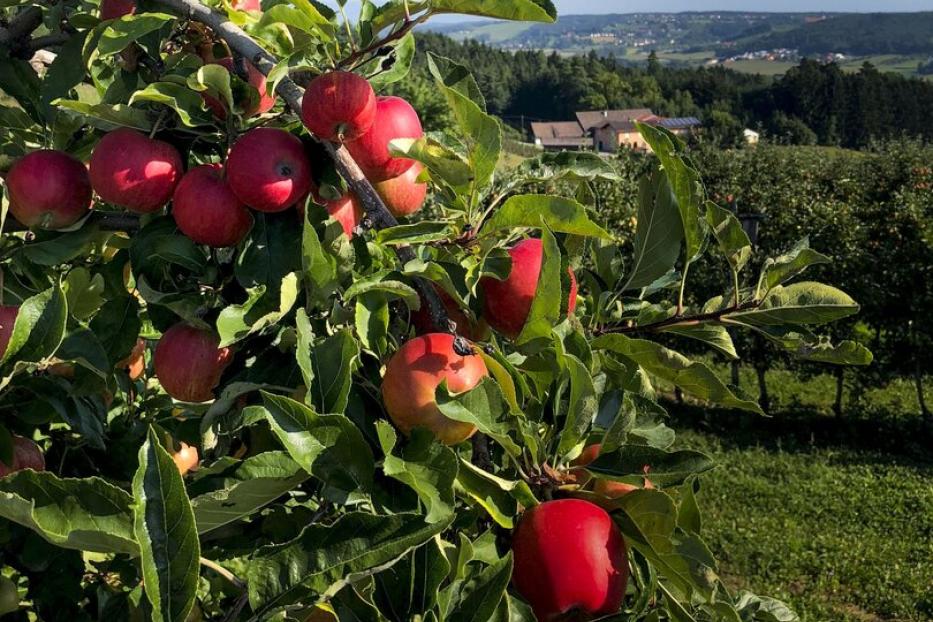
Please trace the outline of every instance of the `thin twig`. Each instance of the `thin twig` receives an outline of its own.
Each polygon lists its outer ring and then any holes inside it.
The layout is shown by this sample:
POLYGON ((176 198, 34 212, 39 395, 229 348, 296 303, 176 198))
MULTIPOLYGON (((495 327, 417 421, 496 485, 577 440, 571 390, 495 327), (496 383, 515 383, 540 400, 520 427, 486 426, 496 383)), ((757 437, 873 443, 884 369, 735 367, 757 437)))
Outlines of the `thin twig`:
POLYGON ((210 569, 223 578, 232 584, 238 589, 242 590, 246 588, 246 583, 239 579, 231 572, 225 568, 213 561, 203 557, 200 557, 199 561, 202 566, 210 569))
POLYGON ((407 18, 402 26, 392 33, 364 48, 350 55, 337 63, 338 68, 354 67, 362 63, 360 61, 369 60, 366 56, 371 56, 390 43, 400 39, 406 35, 418 25, 425 22, 432 14, 429 10, 420 16, 414 19, 407 18))
POLYGON ((608 334, 623 334, 643 332, 652 332, 662 330, 666 328, 685 326, 694 326, 706 322, 717 322, 726 319, 729 314, 755 309, 761 304, 756 301, 740 305, 736 305, 713 312, 689 316, 685 316, 678 314, 664 320, 642 325, 624 325, 608 327, 596 331, 597 335, 608 334))

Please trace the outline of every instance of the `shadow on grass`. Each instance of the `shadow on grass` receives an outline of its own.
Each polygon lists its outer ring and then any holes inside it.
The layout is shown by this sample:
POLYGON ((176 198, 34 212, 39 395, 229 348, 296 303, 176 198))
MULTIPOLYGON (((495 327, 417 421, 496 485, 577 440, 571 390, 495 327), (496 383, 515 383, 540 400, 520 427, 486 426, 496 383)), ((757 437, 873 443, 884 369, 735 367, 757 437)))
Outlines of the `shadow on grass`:
POLYGON ((933 455, 929 452, 933 442, 933 425, 918 418, 905 419, 826 416, 809 410, 786 410, 767 417, 731 410, 722 410, 694 404, 669 401, 665 405, 671 416, 670 425, 675 429, 689 429, 716 436, 725 448, 741 449, 755 447, 792 453, 807 453, 816 448, 833 448, 856 449, 867 453, 861 458, 852 458, 868 462, 896 460, 901 463, 909 463, 922 468, 933 468, 933 455))

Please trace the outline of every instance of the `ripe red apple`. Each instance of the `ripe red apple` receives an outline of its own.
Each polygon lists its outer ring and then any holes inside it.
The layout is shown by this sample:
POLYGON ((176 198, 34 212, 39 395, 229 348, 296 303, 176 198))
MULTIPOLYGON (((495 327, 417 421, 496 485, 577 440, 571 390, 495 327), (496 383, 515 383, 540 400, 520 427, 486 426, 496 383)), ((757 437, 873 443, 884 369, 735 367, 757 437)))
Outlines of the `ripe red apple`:
POLYGON ((283 130, 263 127, 251 130, 238 139, 230 151, 226 164, 226 175, 229 186, 238 199, 250 207, 263 212, 280 212, 292 206, 308 193, 312 185, 311 166, 300 139, 283 130))
POLYGON ((4 356, 11 337, 17 315, 20 307, 14 306, 0 305, 0 360, 4 356))
POLYGON ((421 123, 417 113, 407 101, 399 97, 390 96, 377 98, 376 118, 371 129, 357 140, 347 143, 347 148, 368 178, 375 182, 387 180, 400 176, 413 166, 416 161, 409 159, 390 156, 389 143, 393 140, 407 138, 418 139, 424 135, 421 123))
POLYGON ((377 107, 375 92, 367 80, 353 73, 336 71, 324 74, 316 78, 309 84, 302 101, 302 121, 309 131, 322 139, 340 143, 357 140, 371 129, 375 120, 377 107))
MULTIPOLYGON (((246 64, 248 83, 259 92, 260 99, 255 105, 244 111, 244 116, 249 117, 265 113, 272 109, 275 104, 275 97, 266 93, 266 77, 253 65, 247 61, 246 64)), ((206 104, 216 117, 222 120, 226 119, 227 111, 225 103, 210 95, 202 93, 202 97, 206 104)), ((233 57, 225 57, 210 63, 220 65, 234 73, 233 57)), ((236 87, 234 86, 233 93, 235 102, 237 98, 236 87)))
POLYGON ((172 214, 180 230, 193 241, 213 247, 235 246, 246 236, 252 225, 253 219, 248 210, 232 191, 224 177, 223 167, 219 164, 207 164, 193 168, 182 178, 174 193, 172 214))
POLYGON ((15 434, 12 438, 13 444, 13 451, 12 464, 8 465, 0 461, 0 477, 4 477, 14 472, 26 469, 31 469, 37 471, 45 471, 45 460, 42 451, 36 443, 29 439, 15 434))
POLYGON ((261 5, 260 0, 234 0, 232 3, 232 7, 236 10, 245 11, 261 11, 261 5))
POLYGON ((213 391, 219 382, 221 375, 232 359, 231 349, 219 347, 219 337, 212 331, 197 328, 184 323, 180 323, 173 326, 162 335, 155 352, 154 361, 155 372, 163 388, 169 395, 177 400, 187 402, 204 402, 213 399, 213 391))
MULTIPOLYGON (((473 322, 458 304, 446 291, 435 285, 434 287, 447 312, 449 319, 456 323, 458 334, 471 341, 482 341, 488 338, 488 327, 484 326, 482 322, 473 322)), ((410 320, 418 334, 426 334, 435 330, 426 302, 422 301, 421 307, 416 311, 411 311, 410 320)))
POLYGON ((406 172, 399 176, 388 180, 374 183, 374 188, 383 200, 390 212, 397 217, 409 216, 421 210, 426 200, 428 187, 426 183, 418 183, 418 178, 423 170, 423 164, 416 162, 406 172))
POLYGON ((572 615, 574 620, 586 620, 618 612, 623 602, 628 576, 628 569, 625 544, 620 531, 606 511, 591 503, 576 499, 563 499, 544 503, 527 510, 522 517, 514 533, 512 547, 514 555, 513 586, 530 603, 538 620, 546 622, 572 615))
POLYGON ((53 150, 40 150, 31 153, 18 160, 8 172, 6 179, 10 200, 9 211, 24 226, 55 230, 67 227, 84 217, 91 208, 92 192, 87 170, 81 162, 64 152, 53 150))
POLYGON ((168 143, 152 139, 137 131, 126 128, 120 128, 105 135, 96 146, 90 160, 89 175, 93 188, 103 200, 139 213, 149 213, 159 210, 167 203, 183 173, 183 162, 177 150, 168 143))
POLYGON ((186 475, 189 471, 197 469, 199 462, 199 457, 197 448, 181 441, 179 450, 173 454, 173 460, 182 476, 186 475))
POLYGON ((436 389, 445 378, 449 390, 454 393, 464 392, 476 386, 489 373, 481 356, 476 355, 462 356, 454 352, 454 337, 448 334, 434 333, 415 338, 404 344, 389 361, 383 380, 382 391, 385 407, 390 417, 399 429, 407 435, 415 427, 425 427, 432 431, 439 441, 448 445, 455 445, 469 438, 476 432, 476 428, 469 424, 448 419, 438 409, 435 398, 436 389))
POLYGON ((135 13, 135 0, 101 0, 100 7, 100 20, 106 20, 117 19, 121 17, 135 13))
MULTIPOLYGON (((512 267, 508 278, 503 281, 489 277, 481 279, 480 286, 484 295, 485 316, 490 325, 505 336, 513 339, 519 335, 528 317, 536 291, 543 258, 543 242, 539 239, 527 239, 513 246, 509 252, 512 259, 512 267)), ((568 306, 568 316, 572 314, 576 306, 577 284, 573 271, 568 269, 570 276, 570 288, 568 306)))

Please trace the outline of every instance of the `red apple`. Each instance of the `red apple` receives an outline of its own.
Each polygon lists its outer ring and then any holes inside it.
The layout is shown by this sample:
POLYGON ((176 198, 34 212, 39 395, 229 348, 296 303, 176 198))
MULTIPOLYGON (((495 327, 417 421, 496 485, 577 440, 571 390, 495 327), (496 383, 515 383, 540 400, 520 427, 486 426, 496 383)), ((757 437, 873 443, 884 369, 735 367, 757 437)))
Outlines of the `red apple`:
POLYGON ((173 454, 173 460, 181 475, 183 476, 192 470, 196 470, 199 463, 199 457, 197 447, 190 446, 181 441, 179 450, 173 454))
POLYGON ((139 213, 149 213, 159 210, 167 203, 183 173, 183 163, 178 151, 168 143, 152 139, 137 131, 125 127, 106 134, 97 145, 90 160, 89 175, 93 188, 103 200, 139 213))
POLYGON ((7 174, 6 182, 10 198, 9 211, 20 223, 28 227, 37 227, 45 229, 59 229, 68 227, 84 217, 91 208, 92 192, 87 170, 81 162, 64 152, 52 150, 39 150, 24 156, 15 163, 7 174))
POLYGON ((223 372, 232 359, 231 349, 219 347, 219 338, 214 332, 179 323, 167 330, 160 339, 155 352, 154 361, 155 372, 163 388, 169 395, 177 400, 187 402, 204 402, 213 399, 213 391, 218 384, 223 372))
POLYGON ((446 379, 449 391, 456 393, 466 392, 476 386, 489 373, 482 358, 478 355, 462 356, 454 352, 454 337, 448 334, 434 333, 415 338, 404 344, 389 361, 383 378, 382 391, 385 407, 390 417, 399 429, 407 435, 414 427, 425 427, 432 431, 439 441, 448 445, 455 445, 469 438, 476 432, 476 428, 470 424, 447 419, 438 409, 435 397, 436 388, 446 379))
MULTIPOLYGON (((253 65, 246 60, 248 83, 259 92, 260 100, 249 109, 244 111, 244 116, 249 117, 267 112, 272 109, 275 104, 275 96, 267 94, 266 87, 266 77, 253 65)), ((202 97, 208 107, 216 117, 222 120, 227 116, 226 104, 212 96, 202 93, 202 97)), ((224 66, 230 73, 234 71, 233 58, 225 57, 210 63, 224 66)), ((237 92, 234 84, 233 94, 235 102, 237 98, 237 92)))
POLYGON ((428 188, 426 183, 418 183, 418 178, 423 170, 423 164, 416 162, 406 172, 399 176, 388 180, 374 183, 374 188, 383 200, 390 212, 397 217, 409 216, 421 210, 425 202, 428 188))
MULTIPOLYGON (((513 339, 519 335, 528 317, 537 288, 543 257, 543 245, 541 239, 527 239, 513 246, 509 253, 512 259, 512 267, 508 278, 503 281, 490 277, 485 277, 479 282, 484 295, 485 316, 490 325, 505 336, 513 339)), ((577 284, 573 271, 568 269, 570 276, 570 288, 568 306, 568 317, 576 308, 577 284)))
POLYGON ((616 613, 620 610, 625 595, 628 573, 625 543, 619 530, 606 511, 591 503, 576 499, 563 499, 544 503, 527 510, 522 517, 514 533, 512 547, 514 557, 513 586, 530 603, 539 622, 546 622, 572 615, 574 620, 585 620, 616 613))
POLYGON ((347 148, 368 178, 375 182, 387 180, 400 176, 413 166, 416 161, 409 159, 390 156, 389 143, 393 140, 405 138, 418 139, 424 135, 421 123, 417 113, 408 102, 398 97, 391 96, 377 98, 376 116, 372 128, 357 140, 347 143, 347 148))
POLYGON ((105 20, 118 19, 124 16, 135 13, 135 0, 101 0, 100 7, 100 19, 105 20))
POLYGON ((223 174, 223 167, 219 164, 207 164, 193 168, 182 178, 174 193, 172 214, 180 230, 195 242, 213 247, 235 246, 246 236, 252 225, 253 220, 249 211, 231 190, 223 174))
POLYGON ((246 205, 263 212, 280 212, 292 206, 309 192, 312 182, 310 163, 300 140, 286 131, 273 128, 258 128, 249 131, 239 138, 230 151, 226 164, 226 177, 232 192, 246 205))
POLYGON ((0 477, 4 477, 14 472, 26 469, 31 469, 37 471, 45 471, 45 460, 42 451, 36 443, 31 440, 21 436, 14 435, 12 439, 13 443, 13 453, 12 464, 8 465, 0 461, 0 477))
POLYGON ((375 120, 377 107, 375 92, 367 80, 353 73, 337 71, 324 74, 316 78, 309 84, 302 101, 302 119, 305 126, 315 135, 322 139, 341 143, 358 139, 371 129, 375 120))
POLYGON ((261 11, 261 5, 260 0, 234 0, 232 3, 232 7, 236 10, 245 11, 261 11))
MULTIPOLYGON (((482 341, 488 337, 488 329, 476 322, 472 321, 458 304, 446 291, 435 285, 434 289, 437 293, 447 312, 449 319, 456 323, 458 334, 471 341, 482 341)), ((424 334, 432 332, 436 329, 433 324, 426 302, 422 300, 421 307, 416 311, 412 311, 410 317, 411 323, 418 334, 424 334)))
POLYGON ((11 337, 17 315, 19 310, 19 306, 10 306, 0 305, 0 360, 4 356, 11 337))

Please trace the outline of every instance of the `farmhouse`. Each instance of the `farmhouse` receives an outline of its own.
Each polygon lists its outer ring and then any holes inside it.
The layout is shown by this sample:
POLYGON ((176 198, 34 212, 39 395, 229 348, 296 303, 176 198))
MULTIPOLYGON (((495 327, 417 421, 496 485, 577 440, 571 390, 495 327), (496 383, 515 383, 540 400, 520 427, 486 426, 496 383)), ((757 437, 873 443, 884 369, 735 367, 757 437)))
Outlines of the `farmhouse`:
POLYGON ((629 109, 624 110, 584 111, 576 113, 577 121, 549 123, 532 123, 532 129, 535 139, 535 144, 547 150, 578 150, 591 149, 601 153, 614 153, 621 148, 627 148, 646 151, 651 149, 637 131, 636 122, 663 127, 678 135, 686 135, 702 124, 696 117, 676 118, 659 117, 649 109, 629 109))

